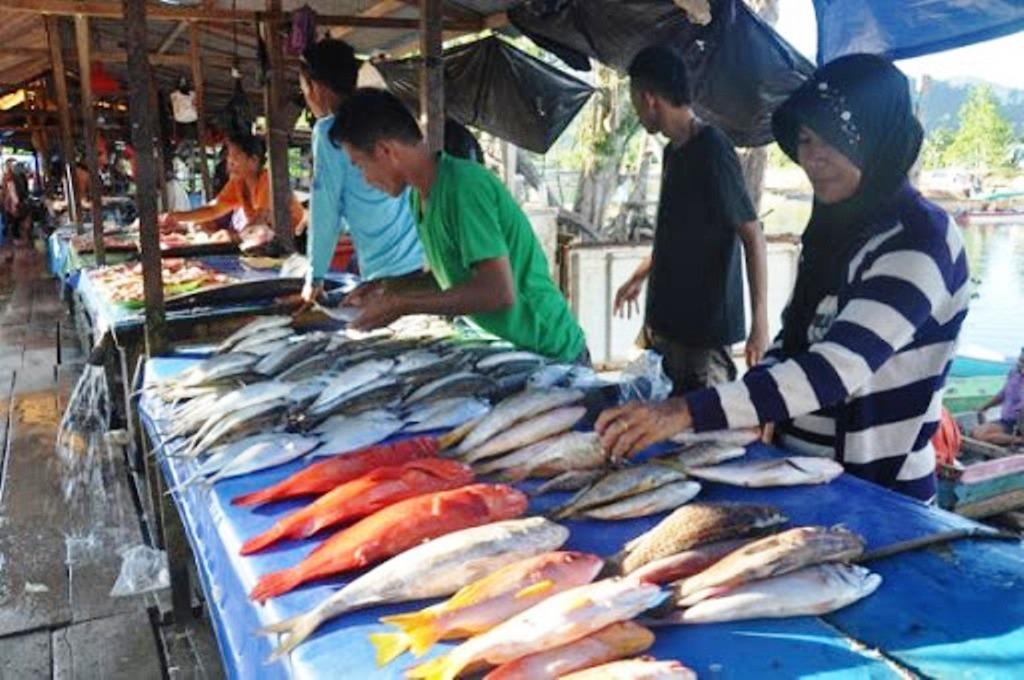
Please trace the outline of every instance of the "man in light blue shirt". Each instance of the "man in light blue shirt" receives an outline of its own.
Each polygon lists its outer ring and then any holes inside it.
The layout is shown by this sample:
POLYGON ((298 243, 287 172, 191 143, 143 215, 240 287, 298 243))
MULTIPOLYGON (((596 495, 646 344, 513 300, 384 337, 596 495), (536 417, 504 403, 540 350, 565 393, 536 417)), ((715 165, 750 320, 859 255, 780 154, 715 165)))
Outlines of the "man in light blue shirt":
POLYGON ((397 197, 392 197, 367 183, 362 173, 352 162, 345 150, 331 142, 329 132, 334 120, 333 111, 354 91, 360 64, 351 46, 343 41, 328 38, 311 45, 304 51, 300 63, 300 85, 307 104, 317 119, 312 131, 313 171, 307 251, 311 269, 302 296, 307 303, 314 301, 323 290, 323 280, 341 234, 347 231, 352 238, 364 282, 378 282, 383 279, 392 279, 423 271, 424 255, 410 210, 407 192, 397 197))

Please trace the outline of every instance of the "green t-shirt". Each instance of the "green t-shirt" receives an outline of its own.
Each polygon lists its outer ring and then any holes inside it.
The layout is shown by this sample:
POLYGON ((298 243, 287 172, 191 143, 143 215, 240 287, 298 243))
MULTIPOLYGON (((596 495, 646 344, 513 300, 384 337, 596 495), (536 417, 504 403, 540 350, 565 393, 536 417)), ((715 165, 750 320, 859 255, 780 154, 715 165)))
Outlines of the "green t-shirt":
POLYGON ((481 164, 442 154, 424 214, 418 190, 411 192, 412 210, 430 268, 439 286, 445 291, 472 278, 474 263, 508 256, 515 287, 516 300, 513 306, 503 311, 470 315, 472 320, 484 329, 525 349, 563 361, 573 361, 583 352, 585 345, 583 332, 572 316, 565 299, 552 281, 546 260, 527 218, 500 180, 481 164))

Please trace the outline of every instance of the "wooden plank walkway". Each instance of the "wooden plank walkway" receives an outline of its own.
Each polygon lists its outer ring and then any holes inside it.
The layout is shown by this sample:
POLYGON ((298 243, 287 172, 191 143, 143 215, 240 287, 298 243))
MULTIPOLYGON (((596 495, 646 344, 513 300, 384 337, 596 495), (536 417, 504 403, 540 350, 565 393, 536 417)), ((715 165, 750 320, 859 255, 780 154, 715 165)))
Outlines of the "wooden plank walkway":
POLYGON ((89 464, 74 461, 76 474, 68 475, 68 463, 56 454, 56 432, 74 386, 85 366, 72 321, 59 297, 58 283, 46 275, 42 254, 20 248, 11 264, 0 257, 0 680, 34 678, 73 680, 80 678, 223 678, 216 643, 205 619, 184 626, 158 626, 158 594, 113 598, 109 594, 121 568, 120 549, 142 543, 139 517, 129 487, 125 453, 120 447, 98 443, 89 464))

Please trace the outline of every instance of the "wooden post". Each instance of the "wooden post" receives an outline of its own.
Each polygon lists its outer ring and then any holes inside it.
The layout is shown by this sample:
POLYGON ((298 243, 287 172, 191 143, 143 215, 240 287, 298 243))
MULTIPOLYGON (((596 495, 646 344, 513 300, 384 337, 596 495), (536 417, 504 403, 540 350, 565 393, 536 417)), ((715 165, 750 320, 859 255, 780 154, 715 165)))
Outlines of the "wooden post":
MULTIPOLYGON (((265 111, 267 123, 268 169, 271 188, 271 212, 275 234, 282 248, 289 253, 294 252, 295 248, 290 214, 291 196, 288 169, 288 133, 283 103, 284 87, 282 46, 276 23, 266 19, 263 23, 264 39, 269 59, 270 73, 265 89, 265 111)), ((281 0, 267 0, 267 12, 280 16, 281 0)))
POLYGON ((444 77, 442 35, 443 19, 442 0, 421 0, 420 25, 421 52, 423 59, 420 77, 420 100, 421 124, 425 132, 429 149, 434 152, 442 150, 444 146, 444 77))
POLYGON ((201 174, 206 202, 212 200, 213 196, 211 179, 208 165, 205 145, 206 133, 204 105, 205 99, 205 90, 203 73, 199 53, 198 25, 194 22, 189 23, 190 53, 193 83, 196 99, 198 147, 201 174))
POLYGON ((103 239, 102 192, 96 144, 98 138, 91 80, 90 35, 88 18, 82 15, 75 15, 76 40, 80 73, 84 142, 89 178, 89 199, 92 204, 92 214, 95 258, 98 265, 105 265, 105 247, 103 239))
POLYGON ((151 76, 148 58, 146 15, 146 3, 135 0, 123 0, 125 39, 128 59, 129 95, 129 111, 131 122, 131 138, 136 154, 136 200, 140 229, 140 240, 146 319, 146 345, 149 356, 161 355, 166 349, 166 337, 161 258, 157 220, 156 191, 156 157, 154 139, 155 126, 154 111, 150 105, 151 76))
POLYGON ((61 147, 64 171, 65 196, 68 202, 70 220, 80 228, 79 204, 74 181, 74 151, 73 138, 62 44, 57 16, 45 15, 45 21, 50 51, 52 77, 57 101, 61 138, 61 147))

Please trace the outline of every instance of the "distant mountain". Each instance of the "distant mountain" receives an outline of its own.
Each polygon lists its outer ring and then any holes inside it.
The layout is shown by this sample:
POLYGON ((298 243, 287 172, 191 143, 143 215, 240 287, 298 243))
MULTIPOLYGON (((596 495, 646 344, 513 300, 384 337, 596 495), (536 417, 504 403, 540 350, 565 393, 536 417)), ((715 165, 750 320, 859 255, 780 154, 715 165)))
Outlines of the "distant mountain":
MULTIPOLYGON (((927 133, 942 127, 953 129, 958 128, 958 112, 966 100, 971 86, 987 83, 983 79, 971 78, 945 80, 931 79, 928 88, 920 99, 920 117, 927 133)), ((1000 102, 1001 109, 1013 126, 1017 136, 1024 136, 1024 90, 1013 89, 987 82, 1000 102)), ((918 83, 914 82, 914 91, 918 91, 918 83)))

